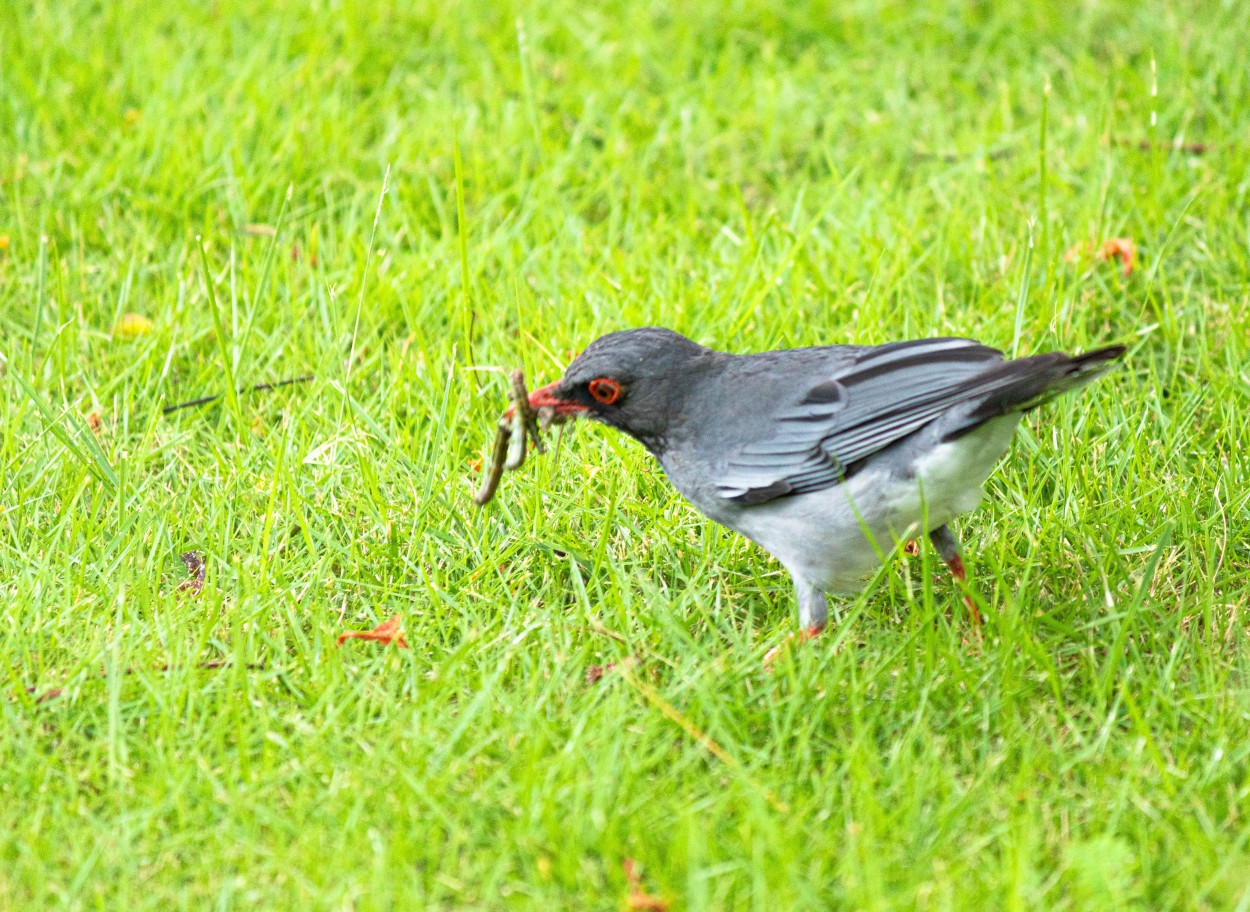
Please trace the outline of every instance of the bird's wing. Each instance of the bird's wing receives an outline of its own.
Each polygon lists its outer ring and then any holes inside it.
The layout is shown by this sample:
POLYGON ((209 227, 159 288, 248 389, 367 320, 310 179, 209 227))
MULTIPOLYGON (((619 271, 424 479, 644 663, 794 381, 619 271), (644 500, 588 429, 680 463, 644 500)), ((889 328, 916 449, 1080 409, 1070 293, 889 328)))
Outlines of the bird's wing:
POLYGON ((1000 382, 994 368, 1002 363, 1002 352, 969 339, 943 338, 893 343, 862 350, 852 362, 815 381, 793 401, 781 403, 767 433, 729 454, 717 484, 720 496, 746 506, 788 495, 815 491, 835 485, 852 472, 857 462, 913 433, 955 405, 991 394, 1000 382))

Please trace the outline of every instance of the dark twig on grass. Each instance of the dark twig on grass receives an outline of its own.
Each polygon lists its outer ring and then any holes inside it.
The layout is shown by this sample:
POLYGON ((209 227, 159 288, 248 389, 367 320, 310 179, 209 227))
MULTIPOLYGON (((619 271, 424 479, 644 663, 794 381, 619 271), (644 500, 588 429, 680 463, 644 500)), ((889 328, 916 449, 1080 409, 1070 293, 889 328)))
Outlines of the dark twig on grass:
MULTIPOLYGON (((199 670, 220 670, 231 666, 231 661, 227 659, 218 659, 200 663, 190 667, 199 670)), ((64 687, 54 687, 39 693, 35 700, 35 704, 41 704, 64 695, 64 687)), ((166 664, 150 670, 157 673, 166 673, 186 667, 166 664)), ((250 663, 243 667, 250 671, 265 670, 267 665, 262 663, 250 663)), ((120 672, 124 677, 138 673, 144 669, 128 668, 120 672)), ((29 694, 34 694, 38 692, 38 687, 26 687, 25 691, 29 694)), ((107 672, 101 671, 97 676, 102 678, 107 676, 107 672)))
MULTIPOLYGON (((273 390, 282 387, 295 384, 308 382, 314 379, 314 375, 310 374, 294 378, 268 383, 263 383, 239 389, 240 394, 273 390)), ((183 409, 195 407, 208 404, 222 398, 223 394, 217 394, 162 407, 162 414, 168 414, 183 409)))
POLYGON ((1178 152, 1193 155, 1202 155, 1212 151, 1212 145, 1203 142, 1181 143, 1166 141, 1157 142, 1145 139, 1141 140, 1134 140, 1122 137, 1117 137, 1112 141, 1118 145, 1125 146, 1137 149, 1141 151, 1151 151, 1157 148, 1170 152, 1178 152))
POLYGON ((995 161, 1005 159, 1014 156, 1017 150, 1013 148, 1004 147, 981 153, 974 153, 962 155, 951 153, 931 153, 921 152, 913 153, 911 157, 913 161, 919 162, 926 161, 938 161, 949 164, 953 164, 968 160, 975 160, 982 157, 987 161, 995 161))

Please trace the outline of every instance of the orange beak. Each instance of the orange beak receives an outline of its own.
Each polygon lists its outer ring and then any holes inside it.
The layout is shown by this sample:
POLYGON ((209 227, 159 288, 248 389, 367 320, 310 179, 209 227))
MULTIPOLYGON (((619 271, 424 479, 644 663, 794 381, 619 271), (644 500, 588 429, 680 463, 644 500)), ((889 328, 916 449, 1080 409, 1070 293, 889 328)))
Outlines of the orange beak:
MULTIPOLYGON (((575 402, 571 402, 557 398, 552 392, 560 385, 559 380, 531 392, 528 399, 529 405, 536 410, 545 407, 555 408, 556 417, 577 417, 588 411, 587 407, 575 402)), ((511 417, 515 412, 514 406, 510 408, 504 413, 505 417, 511 417)))

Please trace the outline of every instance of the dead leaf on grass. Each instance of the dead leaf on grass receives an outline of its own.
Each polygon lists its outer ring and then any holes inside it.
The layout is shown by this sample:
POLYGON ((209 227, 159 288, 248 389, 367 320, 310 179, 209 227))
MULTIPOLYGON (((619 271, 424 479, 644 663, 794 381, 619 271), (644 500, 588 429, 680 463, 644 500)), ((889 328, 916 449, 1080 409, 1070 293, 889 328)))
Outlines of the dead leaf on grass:
POLYGON ((189 578, 181 582, 178 587, 178 591, 187 593, 193 596, 199 594, 204 587, 206 576, 206 567, 202 553, 194 550, 183 553, 179 556, 187 569, 189 578))

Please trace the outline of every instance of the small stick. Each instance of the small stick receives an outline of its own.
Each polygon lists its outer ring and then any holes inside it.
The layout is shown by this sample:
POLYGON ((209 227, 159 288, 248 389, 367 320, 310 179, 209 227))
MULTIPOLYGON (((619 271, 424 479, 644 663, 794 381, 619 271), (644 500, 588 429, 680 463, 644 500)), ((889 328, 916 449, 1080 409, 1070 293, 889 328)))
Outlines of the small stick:
POLYGON ((944 153, 922 152, 913 153, 911 157, 913 161, 938 161, 948 164, 954 164, 964 160, 974 160, 979 157, 983 157, 988 161, 997 161, 1014 156, 1016 152, 1015 148, 1005 147, 978 153, 973 153, 964 155, 944 153))
MULTIPOLYGON (((36 687, 26 687, 25 692, 35 696, 35 703, 41 704, 64 695, 64 689, 60 687, 51 688, 40 693, 36 687)), ((218 670, 227 668, 232 664, 230 659, 217 659, 201 662, 189 667, 201 670, 218 670)), ((164 673, 180 670, 189 666, 177 666, 166 663, 152 669, 153 672, 164 673)), ((258 663, 249 663, 244 667, 248 670, 266 670, 268 666, 263 662, 258 663)), ((131 667, 126 667, 120 674, 126 676, 137 674, 144 670, 131 667)), ((107 673, 102 670, 96 677, 105 677, 107 673)))
MULTIPOLYGON (((272 383, 263 383, 239 389, 240 394, 244 393, 266 391, 289 385, 308 382, 314 379, 312 374, 283 380, 272 383)), ((223 397, 221 393, 162 407, 162 414, 168 414, 183 409, 194 407, 211 403, 223 397)))
POLYGON ((1178 152, 1193 155, 1202 155, 1212 150, 1212 145, 1203 142, 1177 143, 1164 141, 1156 142, 1149 140, 1141 140, 1135 141, 1128 138, 1116 137, 1113 141, 1117 144, 1132 147, 1142 151, 1150 151, 1156 148, 1162 148, 1170 152, 1178 152))

